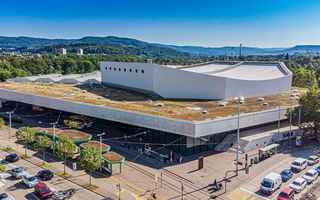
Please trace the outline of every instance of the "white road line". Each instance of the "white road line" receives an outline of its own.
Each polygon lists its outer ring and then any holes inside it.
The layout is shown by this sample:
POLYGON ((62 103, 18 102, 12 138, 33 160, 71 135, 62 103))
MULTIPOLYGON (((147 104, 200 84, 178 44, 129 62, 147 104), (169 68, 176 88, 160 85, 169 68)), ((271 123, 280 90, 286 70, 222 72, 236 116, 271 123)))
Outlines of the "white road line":
POLYGON ((246 189, 242 188, 239 189, 242 190, 253 195, 266 200, 270 200, 270 199, 257 194, 246 189))

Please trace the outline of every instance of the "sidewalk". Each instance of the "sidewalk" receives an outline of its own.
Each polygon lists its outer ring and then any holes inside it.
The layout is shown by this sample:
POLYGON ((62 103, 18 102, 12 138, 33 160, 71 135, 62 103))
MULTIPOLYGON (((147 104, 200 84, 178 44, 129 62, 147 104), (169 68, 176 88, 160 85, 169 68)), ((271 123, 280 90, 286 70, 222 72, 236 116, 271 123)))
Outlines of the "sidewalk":
MULTIPOLYGON (((119 189, 115 186, 119 183, 111 178, 107 178, 107 176, 99 173, 93 173, 92 180, 92 184, 98 186, 99 188, 92 192, 94 192, 108 199, 118 199, 119 189), (106 181, 104 180, 109 179, 106 181)), ((9 140, 7 136, 8 130, 4 129, 0 129, 0 141, 1 139, 0 148, 2 149, 10 147, 18 154, 23 155, 25 150, 22 145, 16 143, 16 138, 14 137, 9 140)), ((71 161, 67 161, 68 168, 66 166, 66 172, 72 176, 68 180, 80 186, 87 184, 89 180, 89 176, 84 170, 78 169, 75 171, 71 169, 72 163, 71 161)), ((50 154, 46 154, 46 161, 49 166, 47 168, 54 172, 56 174, 63 172, 63 162, 57 158, 50 154)), ((42 155, 35 151, 28 149, 28 155, 33 157, 26 159, 27 161, 40 166, 42 165, 42 155)), ((132 193, 128 191, 123 184, 121 192, 120 190, 121 199, 137 199, 137 195, 132 193)), ((13 129, 13 136, 15 132, 13 129)))

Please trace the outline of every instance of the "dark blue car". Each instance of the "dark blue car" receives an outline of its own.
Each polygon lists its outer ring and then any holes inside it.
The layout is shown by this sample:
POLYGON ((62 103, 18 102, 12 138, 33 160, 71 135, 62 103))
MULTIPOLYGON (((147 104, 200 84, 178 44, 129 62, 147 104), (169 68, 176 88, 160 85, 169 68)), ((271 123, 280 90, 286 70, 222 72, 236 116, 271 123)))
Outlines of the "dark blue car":
POLYGON ((319 166, 316 168, 315 169, 318 173, 319 175, 320 173, 320 166, 319 166))
POLYGON ((292 179, 293 173, 291 170, 287 169, 286 169, 284 170, 280 173, 280 174, 282 178, 282 181, 285 182, 289 180, 291 177, 292 179))

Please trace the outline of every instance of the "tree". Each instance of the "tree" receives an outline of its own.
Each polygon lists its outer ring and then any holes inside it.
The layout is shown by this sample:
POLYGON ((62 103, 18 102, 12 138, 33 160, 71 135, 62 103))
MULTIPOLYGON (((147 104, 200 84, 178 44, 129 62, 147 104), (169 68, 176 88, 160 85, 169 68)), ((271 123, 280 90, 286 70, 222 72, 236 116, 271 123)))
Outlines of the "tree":
POLYGON ((21 127, 21 129, 20 127, 16 133, 16 136, 19 142, 20 141, 23 145, 24 143, 25 153, 25 158, 27 155, 27 144, 28 144, 34 141, 35 139, 35 132, 32 128, 28 127, 21 127))
POLYGON ((294 86, 301 87, 310 87, 316 85, 317 85, 317 80, 315 72, 316 71, 310 70, 305 69, 301 67, 299 68, 292 69, 293 73, 293 78, 292 83, 294 86))
POLYGON ((92 172, 96 170, 100 167, 101 163, 100 156, 100 151, 95 148, 91 147, 86 147, 81 150, 80 162, 80 166, 89 171, 90 174, 89 179, 89 186, 91 186, 91 182, 92 172))
POLYGON ((299 101, 300 105, 300 108, 298 107, 293 110, 292 111, 292 117, 293 123, 299 125, 301 129, 305 132, 307 132, 311 131, 317 138, 319 142, 320 140, 320 136, 319 132, 320 124, 320 93, 317 87, 315 86, 310 88, 306 94, 302 95, 299 101), (299 111, 300 113, 300 125, 298 124, 299 118, 299 111))
POLYGON ((45 162, 45 149, 51 147, 53 143, 51 139, 50 138, 46 136, 40 135, 36 140, 36 147, 40 149, 41 149, 41 150, 43 154, 43 165, 45 162))
POLYGON ((6 166, 4 164, 0 163, 0 174, 5 172, 6 168, 6 166))
POLYGON ((3 128, 5 123, 4 122, 3 118, 0 117, 0 128, 3 128))
POLYGON ((76 150, 76 146, 73 140, 72 140, 66 136, 60 136, 58 140, 57 146, 56 147, 57 151, 57 155, 62 159, 64 160, 64 174, 66 173, 65 168, 66 170, 66 159, 73 156, 76 150))
POLYGON ((95 67, 93 63, 92 62, 88 60, 83 60, 85 61, 79 61, 78 66, 78 73, 88 73, 94 71, 95 67))

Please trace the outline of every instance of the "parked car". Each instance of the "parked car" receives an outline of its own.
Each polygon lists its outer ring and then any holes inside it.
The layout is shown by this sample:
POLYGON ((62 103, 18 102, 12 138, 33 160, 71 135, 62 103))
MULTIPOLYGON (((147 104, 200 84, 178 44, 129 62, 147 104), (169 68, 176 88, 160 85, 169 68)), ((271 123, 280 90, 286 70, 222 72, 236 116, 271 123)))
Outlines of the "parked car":
POLYGON ((27 175, 23 175, 22 178, 22 182, 26 185, 31 188, 32 187, 33 187, 39 182, 37 178, 34 176, 30 174, 25 174, 27 175))
POLYGON ((18 155, 14 153, 7 155, 5 159, 8 161, 13 162, 15 162, 19 160, 20 159, 19 155, 18 155))
POLYGON ((307 164, 309 165, 313 165, 319 163, 319 157, 315 155, 311 155, 313 156, 309 156, 307 159, 307 164))
POLYGON ((286 169, 284 170, 280 173, 283 183, 284 182, 285 182, 289 180, 291 177, 292 179, 293 173, 291 170, 287 169, 286 169))
POLYGON ((282 181, 281 175, 276 173, 271 173, 264 177, 264 178, 262 182, 261 183, 260 191, 263 193, 267 194, 271 194, 275 191, 281 187, 282 181))
POLYGON ((0 200, 11 200, 11 198, 5 193, 1 193, 0 196, 0 200))
POLYGON ((54 177, 54 173, 51 171, 47 169, 43 169, 45 170, 40 170, 38 173, 38 177, 39 177, 44 180, 50 180, 54 177))
POLYGON ((315 169, 318 173, 319 175, 320 173, 320 166, 319 166, 316 168, 315 169))
POLYGON ((289 187, 297 193, 301 192, 302 190, 306 188, 307 183, 305 179, 301 178, 298 178, 294 180, 289 186, 289 187))
POLYGON ((14 168, 13 168, 8 171, 12 176, 12 177, 16 179, 20 179, 25 173, 23 169, 21 168, 23 167, 16 167, 14 168))
POLYGON ((294 192, 291 188, 287 187, 283 189, 279 194, 277 198, 277 200, 294 200, 294 192))
POLYGON ((35 185, 34 190, 35 194, 37 195, 42 199, 44 199, 48 198, 53 195, 53 193, 51 189, 49 188, 47 184, 43 182, 40 182, 35 185))
POLYGON ((318 172, 316 170, 312 169, 308 170, 303 176, 303 178, 308 182, 306 183, 311 183, 317 179, 318 177, 318 172))
POLYGON ((291 163, 291 170, 297 172, 299 172, 305 169, 306 169, 307 165, 307 160, 302 158, 299 158, 295 160, 291 163))

